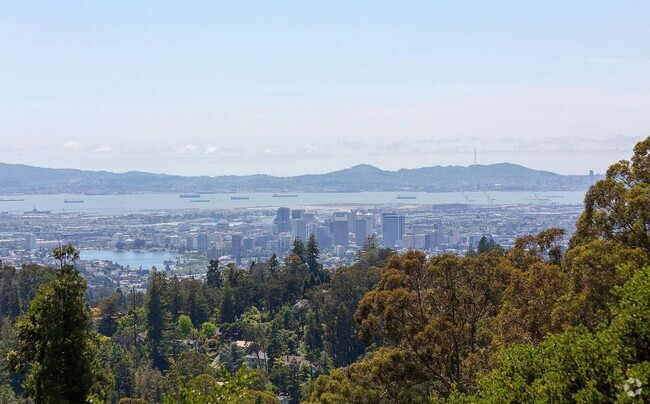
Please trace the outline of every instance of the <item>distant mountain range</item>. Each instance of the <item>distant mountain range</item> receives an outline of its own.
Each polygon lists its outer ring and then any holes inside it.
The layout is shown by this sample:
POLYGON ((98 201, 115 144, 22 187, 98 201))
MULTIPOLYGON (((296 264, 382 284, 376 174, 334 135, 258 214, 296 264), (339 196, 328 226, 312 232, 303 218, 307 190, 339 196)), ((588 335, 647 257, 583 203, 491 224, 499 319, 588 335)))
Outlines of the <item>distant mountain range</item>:
POLYGON ((229 192, 350 192, 373 191, 414 191, 437 192, 472 191, 554 191, 587 190, 591 181, 588 175, 562 175, 546 171, 535 170, 509 163, 462 166, 437 166, 389 171, 365 164, 324 174, 278 177, 266 175, 231 176, 180 176, 139 172, 114 173, 103 171, 88 171, 73 169, 54 169, 15 164, 0 163, 0 195, 20 194, 91 193, 127 194, 132 193, 229 192))

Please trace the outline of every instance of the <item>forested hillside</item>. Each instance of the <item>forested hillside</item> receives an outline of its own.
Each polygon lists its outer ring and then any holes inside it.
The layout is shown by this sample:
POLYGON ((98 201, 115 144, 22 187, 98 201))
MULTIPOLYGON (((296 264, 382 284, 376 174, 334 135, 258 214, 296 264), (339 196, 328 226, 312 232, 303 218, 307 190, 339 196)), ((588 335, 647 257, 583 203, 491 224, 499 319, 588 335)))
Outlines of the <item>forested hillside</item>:
POLYGON ((84 298, 85 283, 73 265, 79 254, 71 245, 56 250, 59 269, 30 266, 0 269, 0 385, 0 402, 21 402, 23 396, 42 403, 78 402, 83 398, 104 403, 259 403, 286 401, 290 403, 569 402, 648 402, 650 396, 650 137, 636 145, 632 159, 611 165, 605 179, 592 186, 585 197, 585 208, 567 250, 561 247, 564 230, 552 229, 519 238, 515 247, 507 251, 487 239, 464 257, 444 255, 429 258, 417 250, 399 256, 368 239, 352 267, 322 268, 315 238, 294 241, 293 252, 280 262, 275 255, 246 269, 211 261, 204 281, 153 271, 145 294, 123 289, 97 302, 84 298))

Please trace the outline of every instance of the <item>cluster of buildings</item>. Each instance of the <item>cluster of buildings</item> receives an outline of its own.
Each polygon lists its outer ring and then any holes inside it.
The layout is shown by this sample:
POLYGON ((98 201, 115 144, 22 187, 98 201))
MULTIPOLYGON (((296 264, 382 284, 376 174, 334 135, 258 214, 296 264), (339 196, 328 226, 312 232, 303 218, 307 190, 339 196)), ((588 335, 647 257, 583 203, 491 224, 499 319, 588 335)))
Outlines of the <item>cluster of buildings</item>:
POLYGON ((71 243, 82 249, 104 250, 167 251, 186 258, 173 263, 177 269, 188 267, 204 268, 208 260, 214 259, 246 266, 252 261, 263 262, 273 253, 282 258, 289 253, 296 237, 306 243, 311 234, 315 235, 321 251, 321 261, 327 266, 352 263, 368 237, 374 236, 379 245, 397 250, 420 249, 432 255, 444 253, 464 254, 470 247, 476 247, 481 237, 486 236, 506 247, 513 245, 516 238, 526 234, 533 234, 550 227, 562 227, 572 234, 574 224, 582 209, 582 205, 542 205, 532 204, 479 206, 466 204, 442 205, 394 205, 345 207, 325 206, 302 208, 257 208, 221 210, 147 211, 137 214, 106 216, 65 213, 57 214, 4 214, 0 223, 0 260, 10 264, 19 265, 29 262, 52 264, 50 250, 62 243, 71 243))

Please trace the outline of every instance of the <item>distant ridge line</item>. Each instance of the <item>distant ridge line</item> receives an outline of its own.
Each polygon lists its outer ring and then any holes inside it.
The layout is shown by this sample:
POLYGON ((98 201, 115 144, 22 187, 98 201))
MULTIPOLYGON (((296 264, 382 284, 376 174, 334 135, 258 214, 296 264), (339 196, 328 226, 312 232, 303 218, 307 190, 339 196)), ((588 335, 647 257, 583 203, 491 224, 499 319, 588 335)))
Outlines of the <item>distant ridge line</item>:
MULTIPOLYGON (((501 163, 485 165, 475 164, 468 166, 433 166, 409 169, 405 168, 393 171, 380 169, 367 163, 323 174, 310 174, 282 177, 260 174, 240 176, 233 175, 215 176, 183 176, 132 171, 123 173, 62 168, 45 168, 19 164, 0 163, 0 196, 18 193, 114 193, 167 192, 190 193, 200 191, 223 192, 317 192, 408 191, 431 192, 480 191, 585 191, 591 184, 589 175, 563 175, 541 170, 536 170, 512 163, 501 163)), ((596 175, 595 180, 601 179, 603 175, 596 175)))

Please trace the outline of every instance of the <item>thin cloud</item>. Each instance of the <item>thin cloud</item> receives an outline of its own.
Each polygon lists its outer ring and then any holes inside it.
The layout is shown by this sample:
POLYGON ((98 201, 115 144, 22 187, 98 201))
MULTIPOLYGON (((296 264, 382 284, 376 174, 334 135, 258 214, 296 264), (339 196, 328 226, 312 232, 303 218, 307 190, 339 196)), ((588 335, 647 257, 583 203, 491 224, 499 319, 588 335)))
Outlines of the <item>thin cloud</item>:
POLYGON ((204 150, 204 154, 212 154, 216 153, 219 149, 219 146, 207 145, 206 145, 204 150))
POLYGON ((80 150, 84 149, 84 148, 83 144, 78 141, 67 141, 60 147, 65 150, 80 150))
POLYGON ((588 61, 591 63, 597 64, 614 65, 637 65, 650 66, 650 59, 629 59, 607 58, 595 58, 588 61))
POLYGON ((103 145, 105 146, 100 146, 93 150, 93 152, 98 153, 109 153, 113 151, 113 147, 109 145, 103 145))
POLYGON ((197 146, 193 144, 186 144, 181 147, 177 149, 176 148, 176 153, 181 154, 188 154, 196 152, 198 150, 198 146, 197 146))

